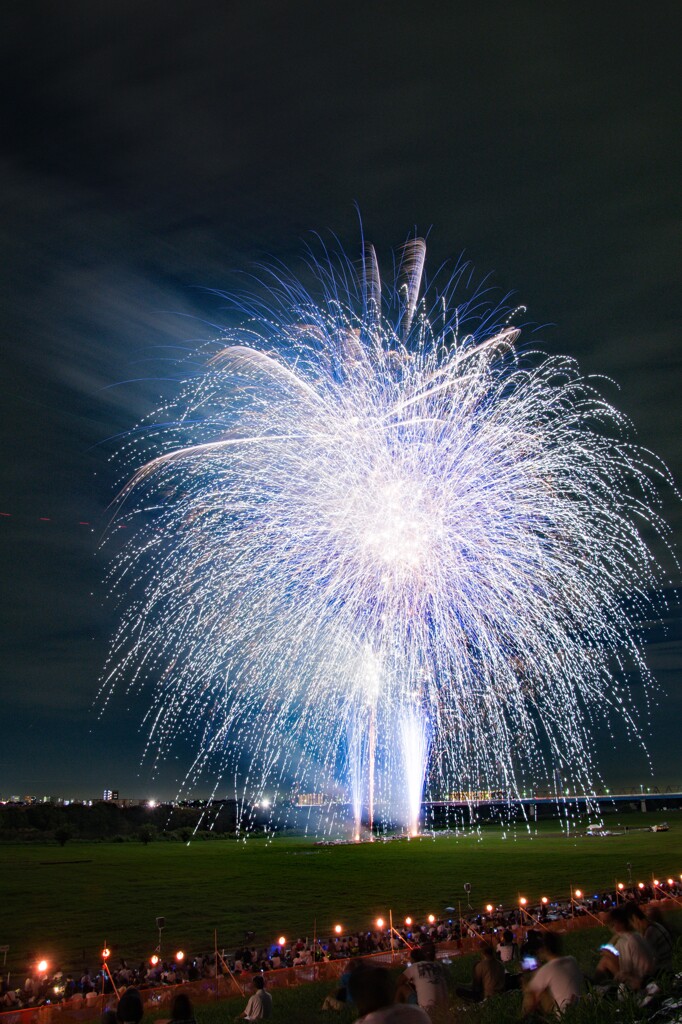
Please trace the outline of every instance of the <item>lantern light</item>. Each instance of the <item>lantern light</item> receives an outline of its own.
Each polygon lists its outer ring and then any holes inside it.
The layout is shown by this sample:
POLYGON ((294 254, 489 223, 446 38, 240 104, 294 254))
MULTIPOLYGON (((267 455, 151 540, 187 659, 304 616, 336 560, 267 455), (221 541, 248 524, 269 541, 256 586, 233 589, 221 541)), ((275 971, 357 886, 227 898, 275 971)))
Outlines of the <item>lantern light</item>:
POLYGON ((110 956, 111 955, 111 951, 108 947, 104 947, 101 952, 101 955, 103 960, 107 960, 110 956))
POLYGON ((488 913, 492 913, 493 909, 494 909, 492 904, 488 903, 486 906, 486 910, 488 913))
POLYGON ((376 920, 376 926, 379 930, 383 929, 384 925, 384 919, 380 917, 379 916, 376 920))
POLYGON ((41 959, 37 964, 37 969, 38 973, 43 974, 47 973, 49 967, 49 963, 46 959, 41 959))
POLYGON ((157 954, 153 954, 150 958, 150 963, 154 966, 158 965, 159 961, 159 957, 157 954))
POLYGON ((182 962, 185 958, 185 954, 183 950, 178 950, 175 955, 175 957, 178 962, 182 962))
POLYGON ((579 889, 575 889, 574 892, 575 897, 579 899, 583 896, 582 890, 579 889))
POLYGON ((413 922, 411 917, 407 916, 405 919, 405 925, 409 927, 410 926, 411 926, 413 922))
POLYGON ((646 887, 645 886, 643 882, 639 882, 638 884, 638 888, 641 890, 642 890, 646 887))
POLYGON ((336 924, 338 925, 335 925, 334 930, 337 935, 340 935, 342 932, 342 927, 340 924, 336 924))
POLYGON ((429 914, 428 917, 428 922, 431 924, 435 923, 435 917, 433 914, 429 914))
POLYGON ((623 891, 624 887, 624 883, 620 882, 619 882, 617 886, 618 890, 623 891))
POLYGON ((541 903, 546 906, 549 902, 548 898, 545 896, 544 895, 541 899, 541 903))
POLYGON ((527 898, 524 897, 520 897, 519 902, 519 904, 523 907, 527 906, 527 898))
POLYGON ((286 943, 286 937, 282 935, 278 937, 278 944, 280 947, 284 947, 286 943))

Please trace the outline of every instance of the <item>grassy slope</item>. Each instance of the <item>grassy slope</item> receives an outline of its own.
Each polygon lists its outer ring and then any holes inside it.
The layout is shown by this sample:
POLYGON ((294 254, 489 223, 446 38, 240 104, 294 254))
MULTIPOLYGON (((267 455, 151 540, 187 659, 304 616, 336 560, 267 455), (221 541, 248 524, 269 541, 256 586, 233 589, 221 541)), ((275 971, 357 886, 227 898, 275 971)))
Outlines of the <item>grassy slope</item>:
MULTIPOLYGON (((367 927, 375 915, 392 909, 397 920, 407 913, 417 917, 457 904, 466 881, 472 883, 472 904, 480 908, 487 900, 513 902, 520 891, 529 897, 566 895, 570 884, 596 890, 613 884, 615 877, 627 879, 626 862, 631 861, 635 879, 682 872, 681 814, 667 813, 673 829, 665 834, 637 833, 602 839, 560 834, 555 823, 544 823, 535 836, 520 830, 504 839, 498 826, 465 836, 365 846, 319 847, 303 839, 250 840, 183 844, 69 844, 63 849, 56 846, 0 846, 1 943, 9 943, 13 970, 39 953, 64 963, 84 961, 93 964, 105 937, 118 956, 143 957, 156 945, 155 916, 165 915, 164 948, 211 949, 215 927, 221 944, 229 947, 241 940, 246 929, 256 929, 258 942, 266 943, 280 934, 312 936, 314 919, 322 936, 339 920, 348 929, 367 927)), ((653 816, 632 815, 629 820, 634 826, 655 821, 653 816)))
MULTIPOLYGON (((469 984, 476 956, 457 957, 447 969, 451 993, 451 1005, 455 1011, 452 1019, 465 1021, 469 1024, 518 1024, 521 1000, 520 993, 508 993, 477 1006, 459 1000, 454 993, 455 986, 460 983, 469 984)), ((317 983, 290 990, 278 990, 273 992, 273 1021, 313 1024, 331 1019, 341 1024, 354 1020, 357 1016, 352 1007, 335 1014, 323 1013, 320 1008, 326 994, 334 988, 328 983, 317 983)), ((562 1019, 567 1024, 627 1024, 641 1020, 644 1015, 634 1005, 587 1001, 566 1014, 562 1019)), ((565 936, 565 952, 575 956, 588 977, 594 972, 599 955, 599 946, 609 935, 608 929, 595 928, 565 936)), ((198 1024, 222 1024, 236 1016, 244 1008, 245 1000, 237 999, 227 1001, 202 1004, 195 1006, 198 1024)), ((676 969, 682 971, 682 944, 677 941, 676 969)), ((682 924, 677 913, 674 923, 679 928, 682 924)))

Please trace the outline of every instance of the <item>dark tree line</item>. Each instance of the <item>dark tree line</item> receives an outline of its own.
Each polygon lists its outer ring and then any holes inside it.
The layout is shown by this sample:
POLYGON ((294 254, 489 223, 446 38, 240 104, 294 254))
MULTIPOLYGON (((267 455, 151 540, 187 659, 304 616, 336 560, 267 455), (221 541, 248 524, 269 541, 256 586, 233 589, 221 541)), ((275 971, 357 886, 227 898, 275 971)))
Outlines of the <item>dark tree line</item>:
POLYGON ((156 839, 173 839, 188 841, 199 827, 202 836, 209 834, 222 836, 235 832, 237 815, 235 802, 231 801, 214 803, 208 809, 188 806, 171 807, 166 805, 121 807, 117 803, 100 801, 90 806, 82 804, 64 805, 49 803, 27 805, 11 804, 0 805, 0 841, 35 841, 54 840, 63 845, 71 839, 92 840, 139 840, 146 844, 156 839))

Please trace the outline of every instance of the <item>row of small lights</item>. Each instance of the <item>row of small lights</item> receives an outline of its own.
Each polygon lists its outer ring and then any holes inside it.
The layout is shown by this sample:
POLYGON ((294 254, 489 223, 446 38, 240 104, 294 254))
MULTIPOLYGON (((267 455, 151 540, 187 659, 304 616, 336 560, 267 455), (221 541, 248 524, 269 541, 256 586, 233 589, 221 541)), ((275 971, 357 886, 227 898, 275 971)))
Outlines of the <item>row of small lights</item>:
MULTIPOLYGON (((45 960, 40 960, 36 966, 38 973, 43 974, 47 973, 50 964, 45 960)), ((184 951, 178 950, 175 954, 175 959, 178 963, 182 963, 186 957, 184 951)), ((386 923, 382 917, 378 917, 375 922, 376 928, 380 930, 384 928, 386 923)), ((111 950, 105 946, 101 954, 104 961, 108 960, 111 954, 111 950)), ((286 937, 282 935, 278 937, 277 943, 278 947, 286 947, 286 937)), ((154 953, 150 958, 150 963, 155 967, 160 961, 160 957, 154 953)), ((573 896, 578 899, 582 899, 584 892, 577 888, 572 890, 573 896)), ((340 936, 343 932, 342 924, 335 924, 334 929, 335 934, 340 936)), ((405 926, 410 927, 413 923, 413 919, 410 915, 404 918, 405 926)), ((521 896, 518 901, 521 907, 527 906, 528 898, 521 896)), ((435 915, 429 914, 426 919, 429 924, 433 924, 437 921, 435 915)), ((489 903, 484 907, 488 914, 492 913, 495 909, 493 904, 489 903)), ((542 896, 540 902, 544 907, 551 902, 548 897, 542 896)), ((617 885, 617 889, 622 892, 627 886, 620 881, 617 885)), ((645 889, 646 883, 639 881, 636 886, 641 890, 645 889)), ((653 887, 659 887, 662 883, 657 879, 653 879, 653 887)), ((672 886, 676 881, 672 878, 667 878, 667 885, 672 886)), ((682 873, 679 878, 682 882, 682 873)))
MULTIPOLYGON (((581 889, 577 888, 572 890, 572 896, 580 900, 585 895, 581 889)), ((518 901, 520 906, 524 907, 529 903, 525 897, 521 896, 518 901)), ((652 882, 654 889, 663 885, 659 879, 654 878, 652 882)), ((617 882, 617 890, 621 892, 626 889, 626 885, 622 882, 617 882)), ((641 881, 637 883, 637 887, 640 891, 646 888, 646 883, 641 881)), ((543 896, 540 901, 542 905, 547 905, 550 901, 547 896, 543 896)), ((485 909, 489 914, 495 909, 493 905, 488 903, 485 909)), ((666 881, 668 886, 672 886, 676 883, 674 879, 670 877, 666 881)), ((680 874, 680 881, 682 881, 682 874, 680 874)))

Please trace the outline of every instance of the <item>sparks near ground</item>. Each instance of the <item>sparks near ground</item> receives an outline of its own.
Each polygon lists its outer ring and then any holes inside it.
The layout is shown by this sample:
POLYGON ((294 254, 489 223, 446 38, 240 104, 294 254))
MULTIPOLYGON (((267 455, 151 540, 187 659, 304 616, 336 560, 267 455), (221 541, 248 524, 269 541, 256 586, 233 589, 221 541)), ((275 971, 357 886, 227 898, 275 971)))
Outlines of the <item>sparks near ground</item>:
POLYGON ((342 254, 314 264, 318 290, 311 294, 282 268, 271 272, 269 292, 239 302, 239 326, 225 329, 213 354, 187 378, 175 405, 162 409, 131 441, 126 453, 136 469, 121 493, 118 520, 136 528, 113 568, 111 583, 125 606, 103 686, 148 687, 151 698, 149 748, 165 754, 180 730, 196 734, 197 754, 188 782, 207 772, 232 777, 239 797, 254 803, 266 792, 282 803, 291 791, 326 793, 349 806, 353 834, 381 819, 416 831, 424 784, 433 793, 499 792, 512 799, 526 787, 568 785, 583 793, 593 786, 592 719, 616 712, 636 732, 632 710, 616 679, 624 667, 648 677, 636 628, 659 584, 660 571, 639 530, 644 523, 666 538, 655 485, 668 476, 664 466, 632 442, 627 422, 580 373, 573 359, 517 352, 519 332, 506 312, 485 307, 481 294, 458 306, 453 296, 465 269, 421 295, 426 247, 418 238, 403 248, 395 286, 383 290, 376 255, 368 245, 358 269, 342 254))

